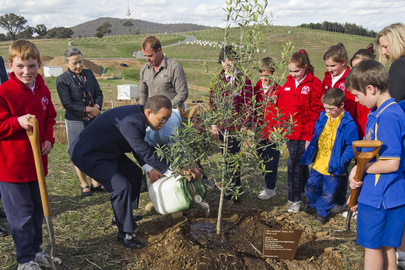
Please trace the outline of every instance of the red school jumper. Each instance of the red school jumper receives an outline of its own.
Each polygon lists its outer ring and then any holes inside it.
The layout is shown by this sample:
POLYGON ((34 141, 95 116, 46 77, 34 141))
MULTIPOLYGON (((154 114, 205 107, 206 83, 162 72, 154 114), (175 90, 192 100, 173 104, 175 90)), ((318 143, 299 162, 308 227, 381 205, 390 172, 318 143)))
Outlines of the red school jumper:
POLYGON ((277 84, 275 84, 269 88, 264 88, 262 82, 263 81, 259 80, 254 88, 254 93, 256 97, 256 102, 257 106, 262 106, 263 113, 258 120, 264 127, 262 134, 263 139, 267 139, 270 140, 270 134, 273 128, 277 126, 277 123, 274 117, 277 117, 277 107, 279 94, 283 88, 277 84), (269 101, 265 104, 262 104, 266 101, 269 101))
POLYGON ((314 131, 315 122, 319 118, 321 110, 323 112, 323 107, 321 100, 323 93, 322 83, 319 79, 309 72, 301 83, 296 88, 295 84, 295 80, 291 75, 287 77, 287 80, 282 89, 279 95, 278 106, 283 116, 284 119, 289 119, 291 114, 295 125, 295 126, 291 135, 287 136, 287 139, 294 140, 311 141, 314 131))
MULTIPOLYGON (((25 130, 17 122, 18 117, 28 114, 32 114, 36 116, 39 126, 39 137, 40 145, 47 140, 53 145, 55 140, 53 136, 53 128, 55 124, 56 112, 52 103, 50 91, 46 86, 42 77, 38 74, 36 78, 34 91, 25 86, 12 72, 8 81, 0 85, 0 177, 0 181, 12 183, 20 183, 36 181, 37 177, 32 149, 25 130)), ((43 155, 42 158, 45 175, 47 174, 48 157, 43 155)))
POLYGON ((364 137, 366 124, 367 123, 368 115, 371 109, 368 108, 355 101, 355 96, 346 89, 345 85, 345 81, 346 77, 350 70, 348 66, 340 79, 332 86, 332 78, 329 72, 325 72, 325 76, 323 81, 324 89, 324 94, 328 90, 334 87, 341 89, 345 92, 346 97, 345 106, 344 105, 345 110, 349 112, 356 124, 360 140, 364 137))
MULTIPOLYGON (((244 114, 244 118, 242 122, 236 125, 229 126, 230 123, 222 123, 220 119, 217 124, 219 129, 229 128, 230 132, 243 127, 250 127, 252 123, 252 101, 253 91, 251 82, 249 78, 239 72, 235 76, 234 81, 228 81, 226 77, 225 70, 222 70, 219 77, 225 87, 223 87, 220 85, 214 85, 215 89, 220 89, 221 98, 226 99, 232 99, 232 104, 234 113, 240 115, 244 114)), ((210 94, 210 98, 209 103, 212 108, 216 111, 216 107, 214 95, 220 94, 215 92, 215 90, 211 89, 210 94)))

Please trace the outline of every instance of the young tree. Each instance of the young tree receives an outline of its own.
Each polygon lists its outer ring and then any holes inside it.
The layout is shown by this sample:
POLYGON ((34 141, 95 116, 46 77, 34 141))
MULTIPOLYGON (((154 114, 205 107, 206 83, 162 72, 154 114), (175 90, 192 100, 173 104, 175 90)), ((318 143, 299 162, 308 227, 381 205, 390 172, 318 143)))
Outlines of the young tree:
POLYGON ((23 16, 17 15, 13 13, 10 13, 0 16, 0 26, 8 31, 8 35, 14 40, 16 40, 18 34, 25 29, 24 25, 27 21, 23 16))
MULTIPOLYGON (((255 102, 255 95, 251 100, 251 105, 245 107, 241 113, 234 110, 234 96, 239 94, 244 87, 249 88, 246 84, 249 80, 241 79, 235 85, 223 80, 219 74, 212 75, 213 81, 211 87, 211 103, 215 109, 199 115, 203 122, 204 126, 210 129, 211 125, 219 123, 222 140, 216 140, 206 137, 208 133, 196 133, 191 136, 175 136, 173 141, 166 147, 165 156, 175 173, 182 175, 186 168, 191 168, 204 160, 209 169, 209 179, 214 180, 220 192, 220 196, 216 229, 218 235, 221 234, 222 209, 225 195, 229 195, 234 199, 239 197, 243 191, 240 187, 236 187, 234 183, 240 172, 246 175, 253 175, 264 171, 263 161, 258 157, 256 150, 261 137, 264 126, 253 119, 263 117, 263 107, 267 100, 260 104, 255 102), (204 140, 216 149, 220 149, 220 154, 208 157, 210 152, 204 148, 204 140), (228 141, 238 141, 241 151, 230 154, 228 141), (183 152, 178 149, 194 146, 183 152), (187 158, 182 158, 186 155, 181 153, 187 153, 187 158)), ((270 23, 269 18, 264 14, 269 0, 230 0, 226 2, 227 24, 224 30, 224 41, 222 45, 222 51, 229 47, 230 35, 235 40, 234 36, 237 35, 237 41, 233 43, 236 53, 232 59, 238 73, 243 78, 256 72, 257 61, 255 56, 265 36, 264 32, 270 23)), ((292 121, 282 121, 282 115, 278 114, 274 118, 278 119, 278 124, 271 132, 272 141, 279 150, 285 141, 284 137, 292 130, 292 121)), ((291 44, 287 44, 276 66, 276 71, 271 78, 274 83, 280 83, 285 76, 286 65, 292 48, 291 44)), ((186 124, 185 131, 190 128, 186 124)))

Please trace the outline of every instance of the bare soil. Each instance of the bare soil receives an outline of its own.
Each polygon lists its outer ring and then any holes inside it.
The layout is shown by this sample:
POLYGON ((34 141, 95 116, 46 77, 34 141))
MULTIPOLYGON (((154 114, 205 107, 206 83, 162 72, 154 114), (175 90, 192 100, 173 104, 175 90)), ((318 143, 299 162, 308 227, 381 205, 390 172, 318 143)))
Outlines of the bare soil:
MULTIPOLYGON (((147 246, 141 250, 128 250, 124 253, 129 257, 135 256, 137 262, 132 266, 136 269, 273 269, 277 270, 288 269, 360 269, 362 265, 362 249, 352 241, 356 238, 347 234, 337 234, 336 230, 345 229, 345 218, 339 215, 331 217, 324 226, 313 223, 314 217, 303 212, 294 215, 287 213, 283 198, 277 196, 265 202, 261 202, 253 196, 246 196, 242 202, 227 207, 224 211, 222 230, 222 235, 218 238, 215 228, 218 202, 211 201, 209 205, 213 206, 208 217, 203 209, 196 208, 185 212, 183 217, 178 220, 172 220, 169 215, 153 221, 141 221, 136 233, 138 237, 147 242, 147 246), (295 259, 266 259, 262 257, 263 247, 263 236, 265 228, 284 229, 299 229, 303 231, 295 259), (266 207, 257 208, 260 204, 266 207)), ((213 200, 218 200, 217 196, 213 200)))

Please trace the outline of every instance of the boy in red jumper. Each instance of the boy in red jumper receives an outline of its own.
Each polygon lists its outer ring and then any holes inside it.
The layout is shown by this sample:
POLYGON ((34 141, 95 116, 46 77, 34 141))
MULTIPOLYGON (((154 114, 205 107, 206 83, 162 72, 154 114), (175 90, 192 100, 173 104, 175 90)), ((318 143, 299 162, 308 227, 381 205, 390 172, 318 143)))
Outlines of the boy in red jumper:
POLYGON ((271 129, 276 125, 274 118, 277 114, 277 105, 278 95, 282 87, 272 82, 270 78, 275 70, 275 61, 270 57, 265 57, 259 61, 259 71, 260 79, 254 88, 254 92, 256 97, 256 103, 260 110, 262 110, 262 114, 258 116, 262 132, 262 139, 258 145, 257 148, 258 155, 262 157, 266 168, 265 179, 265 184, 262 189, 262 190, 258 196, 259 199, 266 200, 276 195, 276 186, 278 164, 279 162, 280 151, 276 149, 271 141, 270 137, 271 129))
POLYGON ((18 269, 41 269, 40 266, 50 267, 45 254, 41 249, 42 241, 42 231, 43 211, 32 149, 26 131, 33 126, 28 120, 33 117, 37 118, 39 126, 39 134, 42 157, 45 174, 47 174, 47 156, 51 151, 54 142, 53 129, 55 122, 56 113, 51 100, 51 95, 38 71, 41 65, 39 49, 32 43, 24 39, 13 42, 9 49, 9 65, 12 71, 10 79, 0 86, 0 165, 0 188, 2 192, 2 200, 16 249, 18 269))

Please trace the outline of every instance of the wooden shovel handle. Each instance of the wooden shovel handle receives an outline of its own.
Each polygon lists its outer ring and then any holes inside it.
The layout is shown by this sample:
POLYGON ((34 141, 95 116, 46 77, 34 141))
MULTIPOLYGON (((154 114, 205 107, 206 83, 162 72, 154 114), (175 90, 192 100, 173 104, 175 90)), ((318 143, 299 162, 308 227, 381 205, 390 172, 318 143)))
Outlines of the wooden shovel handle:
MULTIPOLYGON (((357 168, 356 173, 354 177, 355 181, 359 182, 362 181, 365 169, 366 164, 377 154, 382 145, 382 141, 370 140, 362 140, 360 141, 355 141, 352 143, 353 151, 357 161, 357 168), (358 152, 356 147, 361 148, 374 148, 369 152, 358 152)), ((358 197, 360 192, 360 188, 356 189, 352 189, 349 202, 349 206, 350 208, 354 207, 357 203, 358 197)))
POLYGON ((47 186, 45 180, 44 168, 43 167, 41 151, 40 149, 39 132, 38 120, 35 118, 30 118, 29 121, 33 124, 33 128, 26 130, 26 132, 32 147, 35 163, 36 170, 41 197, 43 208, 45 218, 51 216, 49 199, 47 190, 47 186))

